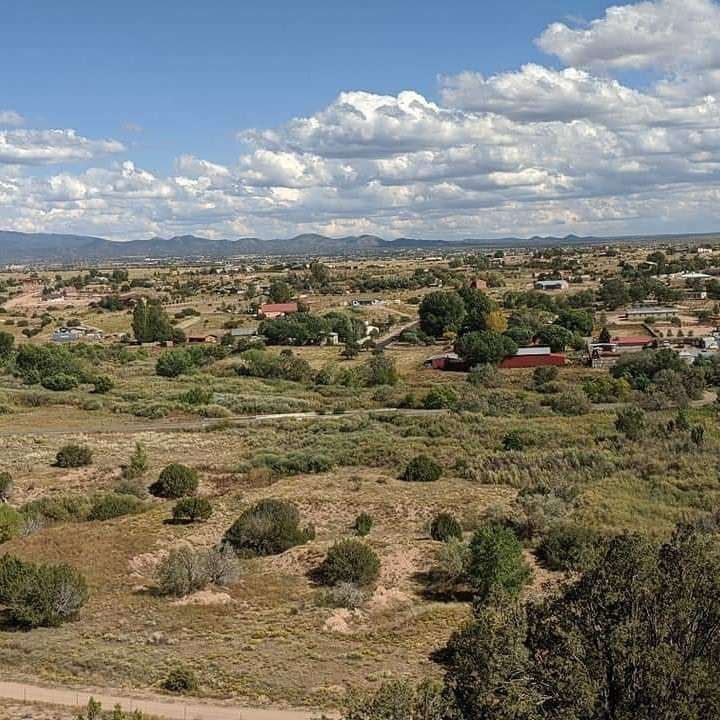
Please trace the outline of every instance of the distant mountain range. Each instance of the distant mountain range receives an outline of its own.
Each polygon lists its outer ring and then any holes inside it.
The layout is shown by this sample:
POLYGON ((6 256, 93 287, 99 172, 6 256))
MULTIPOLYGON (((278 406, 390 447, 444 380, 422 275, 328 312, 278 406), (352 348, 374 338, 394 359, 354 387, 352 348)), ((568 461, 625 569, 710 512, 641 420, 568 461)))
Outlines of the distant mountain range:
POLYGON ((435 251, 449 249, 468 249, 529 248, 588 245, 686 242, 695 244, 720 242, 720 233, 602 237, 585 237, 576 235, 523 238, 473 239, 450 241, 403 238, 388 240, 372 235, 364 235, 333 238, 316 234, 303 234, 291 238, 265 240, 247 237, 234 240, 213 240, 190 235, 177 236, 167 239, 156 237, 147 240, 115 241, 89 236, 57 234, 32 234, 0 230, 0 264, 62 264, 121 260, 174 259, 194 260, 260 256, 324 256, 355 255, 416 250, 423 251, 435 251))

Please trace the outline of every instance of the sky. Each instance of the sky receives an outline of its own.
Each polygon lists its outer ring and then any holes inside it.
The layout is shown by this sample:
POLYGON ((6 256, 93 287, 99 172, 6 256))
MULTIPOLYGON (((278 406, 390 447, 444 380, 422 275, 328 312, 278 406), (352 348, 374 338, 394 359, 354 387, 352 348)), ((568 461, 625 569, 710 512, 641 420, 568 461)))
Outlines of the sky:
POLYGON ((445 0, 366 0, 360 4, 327 0, 243 2, 226 0, 99 3, 86 0, 4 0, 0 34, 0 229, 87 234, 120 240, 191 233, 211 237, 290 237, 303 232, 451 239, 542 235, 720 231, 720 4, 714 0, 652 0, 614 5, 594 0, 445 0))

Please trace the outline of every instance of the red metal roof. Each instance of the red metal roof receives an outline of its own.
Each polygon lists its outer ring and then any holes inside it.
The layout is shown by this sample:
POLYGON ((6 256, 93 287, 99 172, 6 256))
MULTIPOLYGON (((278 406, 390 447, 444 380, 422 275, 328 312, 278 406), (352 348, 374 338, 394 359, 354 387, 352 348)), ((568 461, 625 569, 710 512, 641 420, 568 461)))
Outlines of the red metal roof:
POLYGON ((562 353, 551 353, 544 355, 534 355, 512 356, 506 358, 499 363, 499 368, 503 369, 536 367, 549 365, 558 366, 565 366, 565 355, 562 353))
POLYGON ((630 335, 626 336, 616 336, 611 338, 611 343, 618 345, 642 345, 651 343, 654 339, 652 337, 643 335, 630 335))

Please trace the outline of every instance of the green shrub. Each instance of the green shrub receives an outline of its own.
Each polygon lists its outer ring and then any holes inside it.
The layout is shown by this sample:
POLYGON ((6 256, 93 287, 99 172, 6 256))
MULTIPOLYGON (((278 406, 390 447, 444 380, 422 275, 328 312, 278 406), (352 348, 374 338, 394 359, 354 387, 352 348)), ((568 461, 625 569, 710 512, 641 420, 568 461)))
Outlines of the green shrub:
POLYGON ((61 495, 59 496, 45 496, 27 503, 21 507, 20 511, 27 518, 40 518, 48 523, 79 522, 86 520, 92 506, 92 499, 84 495, 61 495))
POLYGON ((451 537, 438 545, 435 554, 435 561, 431 573, 434 581, 443 586, 448 587, 456 586, 466 579, 466 570, 469 559, 469 549, 467 544, 457 537, 451 537))
POLYGON ((67 565, 40 565, 22 561, 7 555, 0 559, 0 604, 5 605, 11 620, 17 626, 29 629, 37 627, 56 627, 75 617, 87 600, 87 588, 85 580, 78 571, 67 565))
POLYGON ((641 439, 647 432, 648 423, 646 413, 640 408, 634 405, 630 405, 618 411, 614 424, 617 431, 625 435, 628 439, 636 441, 641 439))
POLYGON ((97 394, 104 394, 110 391, 114 386, 114 384, 110 377, 106 375, 98 375, 92 380, 93 386, 93 392, 97 394))
POLYGON ((442 474, 442 470, 439 464, 426 455, 421 454, 412 459, 408 464, 401 477, 404 481, 419 482, 428 482, 437 481, 442 474))
POLYGON ((252 460, 251 464, 256 467, 268 467, 276 473, 283 475, 314 474, 326 472, 332 468, 333 463, 327 456, 319 454, 306 452, 293 452, 286 455, 280 455, 268 453, 255 456, 252 460))
POLYGON ((23 523, 23 518, 21 514, 6 504, 0 504, 0 543, 6 542, 17 536, 23 523))
POLYGON ((516 597, 532 577, 532 572, 523 557, 521 545, 514 533, 508 528, 497 526, 489 526, 476 530, 469 544, 469 557, 466 571, 468 580, 472 585, 480 602, 486 602, 496 593, 516 597))
POLYGON ((436 385, 428 391, 423 399, 422 404, 425 409, 450 409, 458 402, 458 393, 451 385, 436 385))
POLYGON ((251 349, 240 354, 241 363, 234 368, 239 375, 266 378, 274 378, 298 382, 305 382, 309 380, 313 372, 307 361, 287 353, 278 355, 258 349, 251 349))
POLYGON ((121 471, 123 479, 134 479, 142 477, 149 470, 149 461, 147 451, 142 443, 136 442, 134 450, 127 465, 123 466, 121 471))
POLYGON ((462 529, 460 523, 451 515, 447 513, 440 513, 432 519, 430 530, 430 534, 433 540, 444 542, 452 538, 462 539, 462 529))
POLYGON ((157 575, 158 588, 161 595, 182 596, 201 589, 212 583, 224 586, 231 585, 237 580, 238 572, 237 560, 231 548, 224 546, 205 549, 195 549, 188 546, 182 546, 171 550, 158 566, 157 575))
POLYGON ((114 493, 101 496, 94 502, 87 516, 87 520, 98 521, 103 521, 127 515, 139 513, 144 509, 144 504, 139 498, 132 494, 120 494, 114 493))
MULTIPOLYGON (((444 697, 442 684, 436 680, 425 680, 416 687, 412 681, 403 678, 385 681, 377 689, 365 694, 357 694, 350 697, 342 720, 436 720, 452 717, 449 701, 444 697)), ((500 715, 483 715, 482 718, 496 718, 500 719, 500 715)), ((502 717, 511 717, 508 713, 502 717)))
POLYGON ((162 377, 174 378, 189 371, 193 368, 193 363, 191 355, 186 350, 171 350, 161 354, 156 363, 156 374, 162 377))
POLYGON ((380 561, 376 553, 367 545, 359 540, 347 539, 335 543, 329 550, 319 570, 320 576, 325 583, 331 585, 341 582, 352 583, 363 588, 370 584, 378 577, 380 569, 380 561))
POLYGON ((495 365, 488 363, 473 366, 468 373, 467 380, 469 383, 477 387, 494 388, 500 387, 503 381, 502 374, 495 365))
POLYGON ((210 518, 213 511, 211 503, 205 498, 197 497, 185 497, 177 501, 172 511, 173 518, 176 520, 186 520, 193 522, 200 520, 206 520, 210 518))
POLYGON ((381 353, 372 356, 365 365, 366 377, 366 383, 368 387, 387 385, 395 385, 398 380, 398 375, 394 360, 390 357, 381 353))
POLYGON ((356 609, 361 605, 364 599, 364 591, 353 583, 345 582, 340 582, 328 590, 316 596, 317 605, 338 608, 356 609))
POLYGON ((62 468, 74 468, 86 466, 92 463, 92 450, 88 447, 75 444, 69 444, 60 448, 56 455, 56 466, 62 468))
POLYGON ((575 416, 587 414, 591 408, 590 402, 586 395, 578 390, 574 389, 563 392, 560 392, 551 399, 550 405, 553 411, 559 414, 570 416, 575 416))
POLYGON ((212 390, 200 387, 195 387, 178 396, 178 400, 183 403, 191 405, 206 405, 212 402, 213 394, 212 390))
POLYGON ((113 492, 119 495, 131 495, 142 500, 147 498, 149 494, 148 489, 144 481, 140 478, 131 478, 121 477, 115 484, 113 488, 113 492))
POLYGON ((294 504, 284 500, 269 498, 260 501, 243 512, 226 532, 224 540, 235 548, 238 552, 249 555, 269 555, 281 553, 296 545, 302 544, 314 538, 314 528, 310 526, 301 529, 299 511, 294 504))
POLYGON ((68 391, 76 388, 79 384, 78 380, 75 376, 63 373, 59 373, 44 377, 41 381, 41 385, 45 388, 52 391, 68 391))
POLYGON ((197 690, 198 684, 194 671, 189 667, 182 665, 178 665, 170 670, 168 674, 162 682, 162 688, 170 692, 180 693, 191 692, 197 690))
POLYGON ((578 571, 585 570, 591 565, 598 549, 598 536, 595 531, 575 524, 565 523, 552 526, 543 537, 536 551, 538 558, 549 568, 553 570, 578 571))
POLYGON ((6 471, 0 472, 0 502, 7 502, 12 496, 14 486, 11 474, 6 471))
POLYGON ((534 369, 533 374, 533 386, 538 387, 556 380, 559 374, 558 368, 554 366, 542 366, 534 369))
POLYGON ((368 513, 362 512, 357 517, 354 524, 354 529, 357 535, 362 537, 368 535, 372 528, 373 524, 373 519, 368 513))
POLYGON ((199 483, 196 471, 182 464, 173 463, 163 468, 157 480, 150 486, 149 491, 153 496, 169 499, 174 499, 190 495, 194 495, 197 490, 199 483))
POLYGON ((502 448, 506 451, 520 451, 524 449, 524 444, 522 436, 519 431, 511 431, 505 435, 502 440, 502 448))
POLYGON ((604 374, 586 380, 583 384, 583 390, 590 400, 594 403, 609 403, 620 402, 626 400, 631 391, 630 383, 624 378, 615 378, 608 374, 604 374))

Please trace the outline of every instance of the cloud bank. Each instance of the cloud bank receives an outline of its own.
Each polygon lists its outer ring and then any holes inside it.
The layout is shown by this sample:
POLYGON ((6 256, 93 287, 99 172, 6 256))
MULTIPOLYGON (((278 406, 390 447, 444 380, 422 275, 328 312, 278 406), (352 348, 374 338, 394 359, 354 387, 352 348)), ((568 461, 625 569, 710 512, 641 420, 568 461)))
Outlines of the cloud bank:
POLYGON ((368 232, 390 237, 405 235, 450 238, 573 232, 611 234, 720 228, 720 5, 712 0, 656 0, 608 8, 604 16, 577 27, 554 22, 536 39, 537 46, 563 63, 560 70, 533 63, 487 77, 471 70, 440 79, 436 100, 407 89, 395 96, 348 90, 310 116, 293 118, 277 128, 241 128, 236 134, 246 151, 222 164, 179 153, 172 173, 163 177, 137 166, 127 148, 118 140, 85 138, 68 129, 26 130, 17 111, 0 111, 0 226, 19 230, 78 232, 124 238, 192 232, 220 238, 247 234, 277 238, 307 231, 340 234, 368 232), (625 70, 653 71, 654 83, 644 87, 626 86, 614 73, 625 70))

